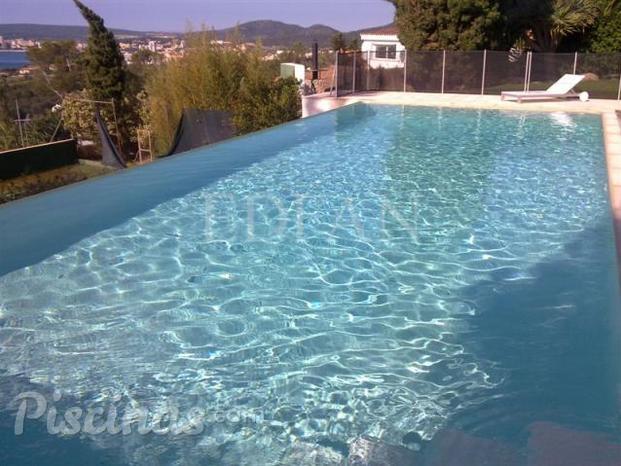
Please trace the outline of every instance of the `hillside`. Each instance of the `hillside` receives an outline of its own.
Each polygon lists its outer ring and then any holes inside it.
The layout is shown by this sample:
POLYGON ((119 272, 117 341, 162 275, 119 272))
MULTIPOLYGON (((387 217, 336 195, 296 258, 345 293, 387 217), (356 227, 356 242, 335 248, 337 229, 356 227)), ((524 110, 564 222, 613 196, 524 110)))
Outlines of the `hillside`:
MULTIPOLYGON (((265 46, 289 46, 296 42, 300 42, 307 44, 315 40, 319 42, 321 46, 328 46, 332 37, 340 31, 324 25, 314 25, 309 27, 305 27, 268 20, 247 22, 238 26, 217 31, 216 32, 220 39, 224 39, 234 33, 237 28, 244 41, 254 42, 260 39, 265 46)), ((346 33, 346 36, 351 35, 356 33, 346 33)))
MULTIPOLYGON (((262 41, 265 46, 290 46, 296 42, 308 44, 314 40, 318 41, 322 47, 329 45, 332 37, 340 31, 324 25, 315 25, 307 27, 268 20, 261 20, 244 23, 234 27, 214 31, 220 39, 225 39, 233 34, 237 28, 244 41, 249 42, 262 41)), ((88 26, 67 26, 28 24, 0 24, 0 35, 6 39, 22 38, 36 40, 60 40, 64 39, 85 40, 88 34, 88 26)), ((119 29, 111 29, 118 38, 135 38, 152 37, 160 35, 181 35, 176 33, 134 31, 119 29)), ((347 41, 359 36, 361 31, 353 31, 344 34, 347 41)))

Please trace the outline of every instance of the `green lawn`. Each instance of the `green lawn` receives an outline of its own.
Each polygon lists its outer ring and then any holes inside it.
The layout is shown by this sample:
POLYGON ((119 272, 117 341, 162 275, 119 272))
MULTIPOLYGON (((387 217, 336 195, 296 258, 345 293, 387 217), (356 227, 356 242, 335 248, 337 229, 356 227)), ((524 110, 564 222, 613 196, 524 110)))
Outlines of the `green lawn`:
POLYGON ((8 202, 49 190, 109 173, 111 169, 102 166, 90 165, 80 163, 34 174, 19 177, 8 180, 0 180, 0 204, 8 202))
MULTIPOLYGON (((617 99, 618 95, 619 79, 603 79, 595 81, 591 80, 582 82, 575 90, 579 92, 585 91, 589 92, 591 98, 612 99, 617 99)), ((486 88, 485 90, 486 94, 500 94, 501 91, 523 91, 523 82, 513 84, 509 83, 504 85, 486 88)), ((545 90, 553 84, 553 81, 537 82, 531 82, 530 86, 530 90, 545 90)))

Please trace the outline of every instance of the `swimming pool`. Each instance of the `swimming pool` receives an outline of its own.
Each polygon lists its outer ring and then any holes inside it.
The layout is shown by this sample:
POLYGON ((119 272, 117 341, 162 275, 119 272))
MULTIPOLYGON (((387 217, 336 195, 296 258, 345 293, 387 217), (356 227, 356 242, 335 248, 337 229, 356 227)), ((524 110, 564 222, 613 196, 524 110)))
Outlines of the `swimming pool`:
POLYGON ((14 464, 42 457, 48 464, 93 458, 107 464, 197 464, 340 464, 362 436, 378 439, 421 464, 504 464, 546 464, 546 457, 571 458, 571 445, 579 445, 583 456, 618 458, 619 423, 618 278, 600 120, 595 116, 357 105, 0 208, 0 400, 3 409, 0 434, 8 447, 0 456, 14 464), (137 424, 125 434, 84 432, 85 417, 80 419, 82 435, 48 435, 46 421, 51 405, 61 414, 73 407, 102 410, 101 418, 109 420, 112 406, 120 419, 133 409, 143 409, 149 420, 162 415, 161 432, 138 432, 137 424), (24 435, 13 436, 17 396, 27 390, 44 396, 48 410, 37 419, 24 419, 24 435))

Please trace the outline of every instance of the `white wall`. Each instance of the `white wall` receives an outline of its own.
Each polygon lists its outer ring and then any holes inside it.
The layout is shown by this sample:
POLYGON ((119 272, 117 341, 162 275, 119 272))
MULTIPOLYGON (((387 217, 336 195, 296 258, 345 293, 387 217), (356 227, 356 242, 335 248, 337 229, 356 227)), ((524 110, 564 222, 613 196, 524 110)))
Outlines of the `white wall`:
POLYGON ((303 83, 305 79, 305 66, 301 64, 289 63, 282 63, 280 67, 280 75, 282 78, 293 77, 297 79, 301 83, 303 83))
POLYGON ((371 52, 370 66, 373 68, 404 68, 404 51, 406 50, 405 46, 401 43, 396 35, 369 35, 362 34, 361 37, 362 41, 361 50, 363 52, 371 52), (382 59, 374 56, 378 46, 382 46, 385 45, 395 45, 396 47, 397 54, 395 59, 382 59))

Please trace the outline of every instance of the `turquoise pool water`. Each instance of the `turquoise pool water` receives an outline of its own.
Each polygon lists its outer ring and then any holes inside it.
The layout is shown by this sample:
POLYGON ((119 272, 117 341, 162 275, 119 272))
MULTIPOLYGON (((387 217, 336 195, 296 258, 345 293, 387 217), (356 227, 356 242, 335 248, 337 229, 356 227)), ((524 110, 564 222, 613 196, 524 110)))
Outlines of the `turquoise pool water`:
POLYGON ((417 464, 510 464, 550 464, 548 458, 576 458, 570 447, 578 444, 584 457, 618 459, 619 423, 618 278, 599 118, 585 115, 536 114, 359 105, 0 208, 0 400, 4 463, 83 464, 94 459, 105 464, 340 464, 361 435, 379 439, 389 446, 408 448, 417 464), (193 408, 208 415, 197 433, 48 435, 45 417, 26 420, 24 435, 12 435, 16 404, 10 401, 22 391, 38 391, 61 413, 74 406, 84 409, 117 407, 120 418, 132 408, 144 408, 151 416, 178 411, 181 426, 193 408))

